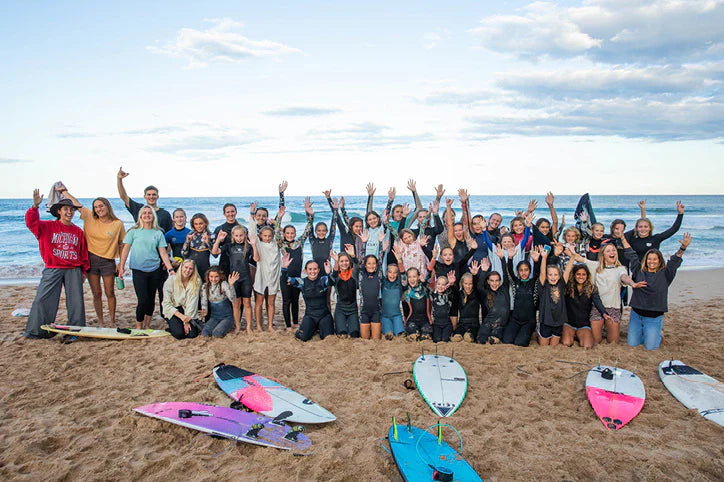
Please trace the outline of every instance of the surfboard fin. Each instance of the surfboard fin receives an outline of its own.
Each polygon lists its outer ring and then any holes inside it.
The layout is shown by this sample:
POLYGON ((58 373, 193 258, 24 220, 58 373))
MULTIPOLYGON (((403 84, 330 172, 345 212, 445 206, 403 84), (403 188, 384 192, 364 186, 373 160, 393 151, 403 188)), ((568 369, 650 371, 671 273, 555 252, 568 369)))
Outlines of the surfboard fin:
POLYGON ((393 429, 393 436, 395 441, 399 440, 398 439, 398 431, 397 426, 396 419, 393 415, 392 419, 393 429))
POLYGON ((425 358, 424 352, 424 348, 425 347, 421 348, 421 359, 424 360, 425 358))
POLYGON ((438 445, 441 445, 442 443, 442 427, 438 419, 437 428, 437 439, 438 445))
POLYGON ((412 427, 411 424, 411 417, 409 412, 406 413, 407 417, 407 426, 408 432, 412 433, 411 429, 412 427))
POLYGON ((300 425, 297 425, 292 427, 291 431, 287 433, 284 437, 286 439, 295 442, 297 442, 297 438, 299 434, 300 433, 304 431, 304 427, 300 425))
POLYGON ((259 437, 259 431, 264 428, 264 425, 260 423, 256 423, 251 426, 251 430, 247 431, 246 436, 251 437, 255 439, 259 437))
POLYGON ((272 423, 276 425, 284 425, 285 420, 294 414, 293 413, 292 411, 287 410, 280 413, 272 420, 272 423))

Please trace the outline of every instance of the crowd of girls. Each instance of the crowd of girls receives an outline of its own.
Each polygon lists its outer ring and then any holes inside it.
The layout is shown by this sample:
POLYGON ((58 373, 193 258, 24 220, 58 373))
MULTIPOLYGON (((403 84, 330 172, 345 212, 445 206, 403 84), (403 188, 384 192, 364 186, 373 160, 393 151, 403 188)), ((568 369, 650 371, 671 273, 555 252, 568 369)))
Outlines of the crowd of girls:
MULTIPOLYGON (((676 233, 681 225, 685 206, 677 202, 677 218, 672 228, 657 234, 645 213, 645 202, 640 202, 641 216, 629 232, 623 219, 613 220, 609 229, 589 218, 586 195, 576 212, 574 226, 566 226, 564 215, 558 220, 552 192, 544 197, 551 218, 536 218, 537 202, 533 200, 504 226, 502 215, 474 213, 467 190, 459 190, 459 218, 453 197, 444 199, 444 186, 436 186, 436 199, 424 208, 413 180, 407 183, 415 205, 395 204, 396 190, 391 187, 383 210, 374 210, 375 185, 367 184, 368 202, 364 217, 348 217, 343 198, 334 199, 330 190, 324 192, 331 214, 331 223, 314 223, 315 209, 309 197, 304 200, 306 223, 301 234, 291 225, 284 225, 286 181, 279 185, 279 209, 272 219, 267 209, 251 202, 247 227, 238 222, 236 205, 223 205, 224 223, 212 231, 204 213, 195 213, 186 227, 187 214, 180 208, 170 213, 157 205, 159 191, 151 185, 144 191, 145 205, 130 199, 122 185, 127 173, 120 169, 117 176, 119 194, 137 223, 126 232, 106 199, 98 197, 87 210, 63 187, 58 189, 67 203, 54 211, 58 225, 37 220, 37 191, 26 221, 40 243, 47 270, 67 269, 48 255, 44 232, 67 227, 74 208, 81 209, 90 267, 75 263, 88 278, 99 323, 104 326, 102 295, 105 291, 111 327, 115 324, 114 274, 122 279, 128 261, 137 298, 136 320, 138 328, 149 328, 157 294, 168 330, 176 339, 239 333, 241 328, 272 331, 276 298, 280 293, 284 324, 300 340, 330 336, 375 339, 405 336, 411 340, 431 338, 436 342, 459 340, 527 346, 535 335, 539 344, 591 347, 604 341, 617 344, 624 303, 631 305, 627 343, 656 350, 660 343, 668 290, 692 237, 686 232, 676 253, 666 262, 658 246, 676 233), (311 247, 311 258, 304 261, 303 249, 306 242, 311 247), (305 300, 305 311, 300 315, 299 296, 305 300), (333 246, 338 231, 339 246, 333 246), (629 302, 627 287, 633 291, 629 302)), ((45 274, 36 298, 39 313, 47 313, 63 281, 45 281, 45 274)), ((42 337, 31 314, 25 336, 42 337)))

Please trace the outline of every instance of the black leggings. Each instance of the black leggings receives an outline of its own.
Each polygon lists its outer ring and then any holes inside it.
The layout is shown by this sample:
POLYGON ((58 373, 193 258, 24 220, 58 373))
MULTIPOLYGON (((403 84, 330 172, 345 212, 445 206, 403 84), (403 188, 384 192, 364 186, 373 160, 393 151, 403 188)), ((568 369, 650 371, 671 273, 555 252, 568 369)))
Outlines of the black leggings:
POLYGON ((132 277, 134 288, 138 301, 136 311, 136 322, 143 322, 145 316, 152 316, 155 306, 155 297, 156 293, 163 284, 163 277, 164 271, 159 267, 154 271, 148 272, 132 269, 132 277))
POLYGON ((287 328, 292 327, 292 322, 296 325, 299 321, 299 298, 301 290, 288 284, 288 277, 286 273, 282 273, 280 281, 280 288, 282 295, 282 312, 285 324, 287 328))
MULTIPOLYGON (((165 318, 168 324, 168 330, 175 339, 196 338, 199 334, 199 330, 194 321, 190 325, 190 330, 188 334, 185 333, 184 328, 184 324, 182 320, 175 315, 170 318, 165 318)), ((183 314, 183 307, 175 307, 179 312, 183 314)))

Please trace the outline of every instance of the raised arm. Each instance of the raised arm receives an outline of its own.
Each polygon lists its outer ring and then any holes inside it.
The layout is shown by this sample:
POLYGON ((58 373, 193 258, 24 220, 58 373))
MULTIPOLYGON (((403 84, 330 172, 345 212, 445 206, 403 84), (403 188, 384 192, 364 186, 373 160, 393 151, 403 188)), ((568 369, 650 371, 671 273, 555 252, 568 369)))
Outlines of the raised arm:
POLYGON ((285 200, 284 193, 288 186, 288 182, 285 180, 278 186, 279 192, 279 207, 280 209, 285 206, 285 200))
POLYGON ((674 223, 670 228, 661 233, 656 236, 659 241, 664 241, 672 236, 680 229, 682 222, 685 208, 681 201, 677 201, 676 205, 678 214, 674 223))
POLYGON ((563 275, 564 282, 567 283, 569 279, 575 263, 575 258, 574 256, 570 256, 570 257, 567 264, 566 265, 563 275))
POLYGON ((305 228, 302 234, 298 239, 302 246, 306 241, 312 232, 313 228, 314 213, 312 204, 308 197, 304 200, 304 204, 306 215, 306 221, 305 228))
POLYGON ((451 207, 454 199, 448 198, 446 200, 446 210, 444 214, 445 221, 445 225, 447 230, 447 236, 450 247, 454 249, 457 240, 454 235, 454 221, 451 207))
POLYGON ((365 218, 368 213, 370 213, 373 209, 373 197, 376 190, 373 183, 371 181, 366 187, 368 195, 365 218))
POLYGON ((131 207, 130 206, 130 198, 127 193, 123 183, 123 179, 129 175, 127 172, 123 171, 122 166, 117 173, 117 187, 119 196, 122 200, 127 208, 131 207))
POLYGON ((541 285, 545 285, 546 279, 546 271, 547 267, 546 265, 548 256, 548 252, 544 248, 540 253, 540 266, 539 281, 541 285))
POLYGON ((548 205, 551 217, 551 231, 554 239, 558 230, 558 218, 557 213, 554 206, 554 196, 552 192, 548 192, 545 199, 546 204, 548 205))

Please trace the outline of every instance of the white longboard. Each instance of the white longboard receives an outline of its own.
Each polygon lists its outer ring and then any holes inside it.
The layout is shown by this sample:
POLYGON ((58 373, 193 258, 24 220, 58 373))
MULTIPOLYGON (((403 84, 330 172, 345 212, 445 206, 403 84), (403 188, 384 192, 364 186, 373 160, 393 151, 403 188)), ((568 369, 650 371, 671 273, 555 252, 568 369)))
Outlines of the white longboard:
POLYGON ((448 356, 423 354, 415 362, 413 366, 413 374, 417 387, 423 398, 434 412, 441 417, 449 417, 457 410, 465 398, 468 382, 464 369, 456 360, 448 356))
POLYGON ((93 338, 122 340, 131 339, 145 339, 169 336, 171 334, 164 330, 154 330, 148 329, 144 330, 134 329, 124 329, 101 327, 75 326, 69 325, 52 324, 40 326, 43 330, 65 335, 93 338))
POLYGON ((695 409, 704 417, 724 427, 724 384, 713 378, 693 368, 678 360, 665 360, 659 364, 659 374, 662 381, 671 394, 685 406, 690 409, 695 409))

